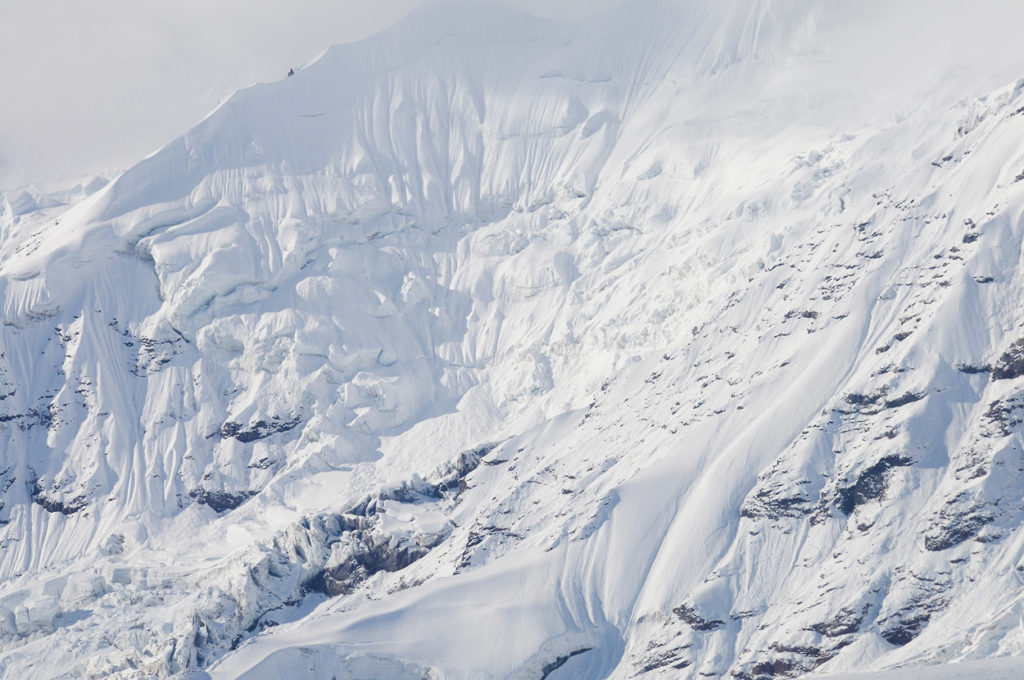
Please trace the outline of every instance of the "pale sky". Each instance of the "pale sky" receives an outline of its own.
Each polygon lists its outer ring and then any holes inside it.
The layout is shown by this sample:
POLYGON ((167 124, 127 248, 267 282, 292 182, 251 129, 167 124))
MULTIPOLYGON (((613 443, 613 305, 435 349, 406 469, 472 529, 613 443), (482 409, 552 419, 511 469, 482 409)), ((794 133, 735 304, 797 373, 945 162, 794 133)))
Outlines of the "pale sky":
MULTIPOLYGON (((290 67, 305 64, 332 44, 357 40, 389 26, 425 0, 61 0, 0 0, 0 189, 32 184, 53 188, 90 173, 110 174, 135 162, 188 129, 234 91, 257 82, 280 79, 290 67)), ((511 0, 507 3, 549 18, 572 19, 610 7, 621 0, 511 0)))

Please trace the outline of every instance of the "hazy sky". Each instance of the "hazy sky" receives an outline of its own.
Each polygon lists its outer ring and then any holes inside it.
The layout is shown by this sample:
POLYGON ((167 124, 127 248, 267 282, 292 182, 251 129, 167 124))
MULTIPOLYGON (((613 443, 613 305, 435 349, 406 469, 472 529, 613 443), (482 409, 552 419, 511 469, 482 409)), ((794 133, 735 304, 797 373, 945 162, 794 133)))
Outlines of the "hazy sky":
MULTIPOLYGON (((0 0, 0 189, 32 183, 39 184, 122 168, 151 152, 190 127, 233 91, 254 83, 282 78, 290 66, 304 64, 334 43, 354 41, 389 26, 425 0, 70 0, 0 0)), ((509 4, 552 18, 571 19, 615 5, 620 0, 510 0, 509 4)))

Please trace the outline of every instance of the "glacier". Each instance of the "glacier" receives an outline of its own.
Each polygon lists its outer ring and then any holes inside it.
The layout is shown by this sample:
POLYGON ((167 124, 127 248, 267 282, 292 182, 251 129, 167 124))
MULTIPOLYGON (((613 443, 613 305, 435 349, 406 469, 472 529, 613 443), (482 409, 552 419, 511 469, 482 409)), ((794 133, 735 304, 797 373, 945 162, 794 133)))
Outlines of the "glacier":
POLYGON ((8 191, 0 208, 0 676, 14 678, 667 678, 908 677, 924 665, 938 677, 1015 677, 1024 671, 1024 385, 1021 245, 1024 234, 1024 65, 1000 39, 1014 28, 1011 3, 983 3, 973 13, 939 1, 926 18, 916 7, 786 0, 637 0, 582 22, 550 22, 485 2, 434 2, 372 39, 333 48, 293 77, 240 91, 195 127, 111 181, 85 184, 58 195, 8 191), (892 40, 932 20, 920 42, 892 40))

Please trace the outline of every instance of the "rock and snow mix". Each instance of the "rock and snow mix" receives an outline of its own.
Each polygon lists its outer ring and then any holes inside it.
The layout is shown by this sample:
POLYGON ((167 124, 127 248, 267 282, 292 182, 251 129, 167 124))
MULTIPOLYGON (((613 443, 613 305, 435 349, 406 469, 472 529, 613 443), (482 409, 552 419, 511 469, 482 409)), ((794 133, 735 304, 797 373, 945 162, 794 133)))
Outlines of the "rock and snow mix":
MULTIPOLYGON (((877 101, 830 81, 847 63, 822 50, 843 36, 841 6, 792 2, 641 2, 581 24, 547 23, 492 6, 437 5, 367 42, 335 48, 293 78, 241 92, 192 130, 105 186, 80 187, 66 196, 8 195, 0 212, 0 521, 0 675, 7 677, 420 678, 731 677, 748 680, 1024 655, 1024 437, 1024 270, 1024 84, 1012 84, 985 95, 877 101)), ((1014 660, 986 661, 992 677, 1021 671, 1014 660)))

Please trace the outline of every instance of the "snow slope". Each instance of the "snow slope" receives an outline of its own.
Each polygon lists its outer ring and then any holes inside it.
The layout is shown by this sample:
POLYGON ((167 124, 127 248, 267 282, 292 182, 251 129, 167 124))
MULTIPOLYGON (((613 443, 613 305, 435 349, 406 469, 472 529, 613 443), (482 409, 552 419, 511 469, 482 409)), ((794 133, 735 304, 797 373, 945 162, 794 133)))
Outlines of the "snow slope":
MULTIPOLYGON (((923 38, 895 73, 884 41, 921 19, 907 8, 788 0, 736 2, 642 0, 583 23, 544 22, 494 5, 433 4, 377 38, 336 48, 293 78, 240 92, 188 133, 59 214, 29 195, 0 214, 0 382, 1 502, 0 673, 5 677, 421 678, 790 677, 1024 655, 1021 625, 1024 320, 1018 307, 1024 186, 1024 63, 992 37, 1012 28, 1013 7, 984 18, 936 2, 929 37, 957 28, 957 51, 923 38)), ((992 666, 1009 675, 1021 667, 1010 657, 992 666)))
POLYGON ((866 673, 846 673, 822 676, 828 680, 970 680, 981 678, 988 680, 1009 680, 1020 676, 1021 668, 1021 660, 1012 658, 950 664, 939 666, 915 667, 894 671, 866 673))

